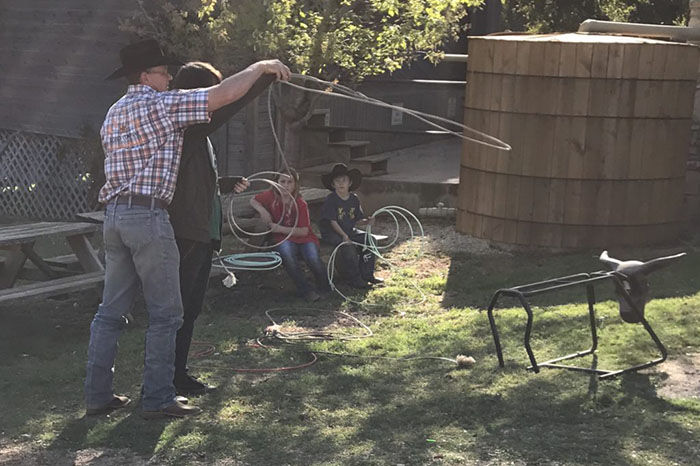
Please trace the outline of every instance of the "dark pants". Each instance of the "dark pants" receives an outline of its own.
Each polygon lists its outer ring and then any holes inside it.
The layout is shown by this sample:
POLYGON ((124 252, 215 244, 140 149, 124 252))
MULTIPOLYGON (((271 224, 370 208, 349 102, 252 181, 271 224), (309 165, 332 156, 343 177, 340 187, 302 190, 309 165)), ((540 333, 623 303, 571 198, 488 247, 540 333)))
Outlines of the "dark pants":
POLYGON ((213 243, 206 243, 176 238, 177 245, 180 253, 180 264, 179 269, 181 294, 184 312, 182 325, 176 334, 175 380, 181 380, 187 375, 187 360, 193 334, 194 323, 201 312, 210 274, 213 251, 213 243))
MULTIPOLYGON (((375 255, 359 246, 348 244, 340 247, 336 255, 336 268, 342 276, 351 281, 361 280, 366 282, 374 276, 375 255)), ((322 241, 336 248, 343 241, 342 237, 334 232, 330 232, 323 236, 322 241)), ((359 232, 348 235, 353 242, 364 244, 365 234, 359 232)))

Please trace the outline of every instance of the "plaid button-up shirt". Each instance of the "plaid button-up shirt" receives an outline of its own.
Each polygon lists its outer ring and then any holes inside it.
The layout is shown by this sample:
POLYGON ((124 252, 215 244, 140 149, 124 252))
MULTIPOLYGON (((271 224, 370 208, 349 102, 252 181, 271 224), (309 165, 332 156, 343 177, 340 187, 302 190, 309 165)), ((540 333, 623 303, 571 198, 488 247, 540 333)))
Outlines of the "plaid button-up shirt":
POLYGON ((106 181, 99 194, 99 201, 105 204, 117 196, 126 193, 154 197, 170 203, 174 193, 181 156, 184 129, 190 125, 209 121, 208 106, 208 91, 200 89, 158 92, 146 85, 130 85, 125 95, 109 109, 101 130, 101 135, 105 156, 104 166, 106 181))

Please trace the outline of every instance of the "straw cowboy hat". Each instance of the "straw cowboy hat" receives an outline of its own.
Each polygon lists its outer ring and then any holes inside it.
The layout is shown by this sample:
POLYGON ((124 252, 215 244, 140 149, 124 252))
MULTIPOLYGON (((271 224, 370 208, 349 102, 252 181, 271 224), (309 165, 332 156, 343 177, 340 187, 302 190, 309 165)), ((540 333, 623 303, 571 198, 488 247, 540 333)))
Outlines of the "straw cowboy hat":
POLYGON ((153 39, 148 39, 128 45, 120 50, 121 67, 117 69, 105 79, 110 80, 129 75, 131 73, 143 71, 149 68, 162 65, 170 65, 181 66, 183 63, 170 56, 166 56, 157 41, 153 39))
POLYGON ((350 183, 349 191, 353 191, 360 187, 362 176, 358 169, 348 169, 347 164, 339 163, 334 165, 330 173, 325 174, 321 177, 323 185, 328 189, 332 191, 334 190, 332 183, 335 178, 345 175, 349 177, 350 183))

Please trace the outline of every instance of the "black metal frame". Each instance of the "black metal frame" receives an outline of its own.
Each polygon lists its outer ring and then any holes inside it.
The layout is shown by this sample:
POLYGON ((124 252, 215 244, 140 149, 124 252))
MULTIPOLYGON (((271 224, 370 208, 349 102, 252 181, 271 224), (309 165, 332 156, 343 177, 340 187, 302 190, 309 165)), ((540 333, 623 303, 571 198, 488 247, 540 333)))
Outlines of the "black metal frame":
POLYGON ((631 298, 623 283, 624 275, 614 272, 606 272, 582 273, 499 290, 494 294, 488 309, 488 317, 495 345, 500 367, 504 367, 504 362, 502 350, 493 312, 498 300, 502 296, 514 297, 518 299, 527 315, 527 322, 524 339, 524 345, 531 363, 528 369, 538 373, 541 367, 558 368, 598 374, 600 379, 608 378, 649 367, 664 362, 668 352, 631 298), (661 357, 645 363, 618 370, 608 370, 565 365, 555 363, 595 353, 597 346, 597 339, 595 309, 595 283, 612 280, 620 295, 640 317, 640 322, 651 337, 661 353, 661 357), (538 364, 530 345, 530 339, 533 322, 533 312, 526 298, 575 286, 585 286, 587 296, 592 345, 590 349, 555 358, 538 364))

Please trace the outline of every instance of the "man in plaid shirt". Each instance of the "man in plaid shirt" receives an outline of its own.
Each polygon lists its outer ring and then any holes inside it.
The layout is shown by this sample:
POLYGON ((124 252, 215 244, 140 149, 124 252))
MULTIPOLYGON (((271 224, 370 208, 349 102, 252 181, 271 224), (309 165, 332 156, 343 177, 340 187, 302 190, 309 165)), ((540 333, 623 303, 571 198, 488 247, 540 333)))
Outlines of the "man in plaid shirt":
POLYGON ((211 112, 242 97, 263 74, 272 74, 282 80, 289 80, 290 70, 278 60, 261 61, 209 88, 167 91, 171 78, 166 65, 179 64, 164 54, 156 41, 146 40, 125 47, 120 53, 122 65, 108 79, 126 76, 130 84, 125 95, 109 109, 101 131, 105 160, 106 182, 99 193, 99 200, 106 205, 103 233, 106 257, 105 283, 102 301, 91 325, 85 388, 87 414, 100 414, 124 407, 130 402, 129 397, 113 394, 113 374, 118 338, 124 325, 124 315, 129 312, 141 282, 149 317, 145 352, 142 397, 143 416, 147 418, 180 417, 200 413, 200 409, 176 399, 173 383, 176 333, 182 323, 183 310, 179 285, 179 254, 166 208, 173 197, 179 167, 184 131, 187 126, 208 121, 211 112))

